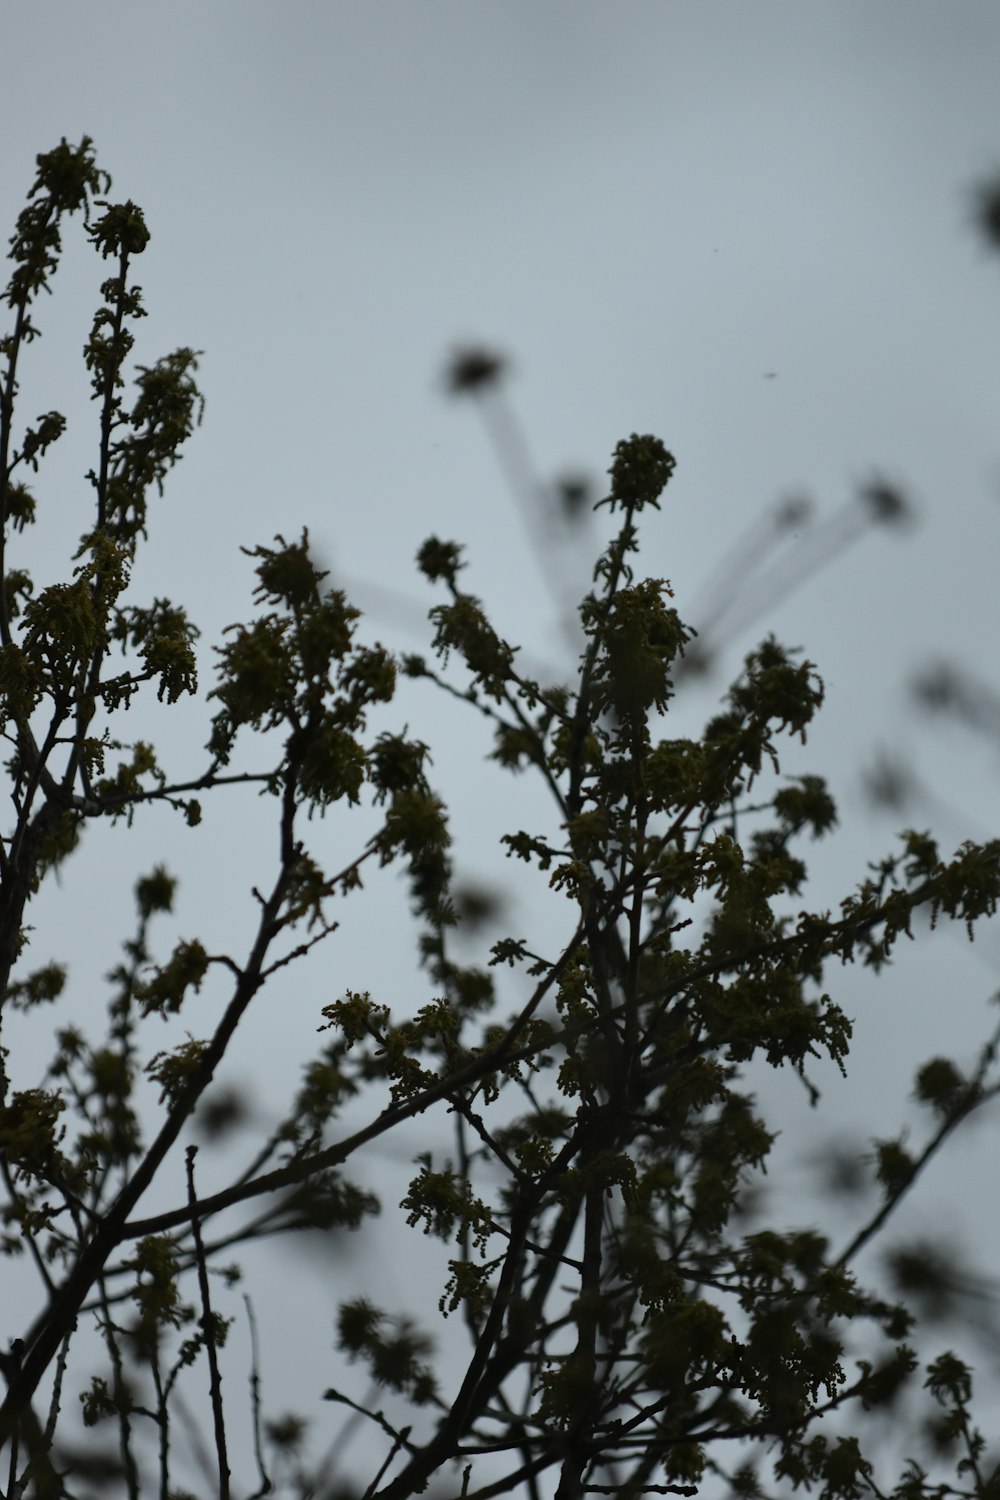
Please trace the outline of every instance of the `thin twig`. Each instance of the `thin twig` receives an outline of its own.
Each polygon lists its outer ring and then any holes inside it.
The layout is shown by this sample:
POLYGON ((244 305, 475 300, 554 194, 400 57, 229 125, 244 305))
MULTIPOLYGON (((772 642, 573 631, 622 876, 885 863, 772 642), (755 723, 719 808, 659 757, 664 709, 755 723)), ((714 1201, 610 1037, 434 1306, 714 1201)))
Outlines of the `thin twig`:
POLYGON ((248 1295, 244 1294, 243 1298, 247 1313, 251 1348, 251 1368, 249 1380, 251 1395, 251 1405, 254 1451, 261 1482, 260 1488, 250 1496, 248 1500, 258 1500, 272 1490, 272 1482, 267 1472, 264 1461, 261 1433, 261 1410, 258 1337, 256 1320, 252 1303, 248 1295))
POLYGON ((229 1500, 229 1488, 230 1472, 228 1462, 221 1390, 221 1378, 218 1364, 213 1313, 211 1309, 207 1267, 197 1213, 194 1180, 194 1161, 198 1148, 194 1145, 189 1145, 185 1154, 189 1201, 202 1308, 201 1322, 204 1333, 210 1376, 210 1388, 219 1477, 219 1500, 229 1500))

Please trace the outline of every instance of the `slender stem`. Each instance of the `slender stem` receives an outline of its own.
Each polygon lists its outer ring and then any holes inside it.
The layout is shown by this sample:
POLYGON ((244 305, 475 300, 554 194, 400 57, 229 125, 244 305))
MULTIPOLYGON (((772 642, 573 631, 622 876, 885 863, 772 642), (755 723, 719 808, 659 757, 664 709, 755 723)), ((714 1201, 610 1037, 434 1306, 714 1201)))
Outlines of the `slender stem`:
POLYGON ((189 1205, 191 1210, 191 1224, 201 1304, 201 1320, 210 1375, 210 1393, 219 1477, 219 1500, 230 1500, 230 1472, 228 1460, 220 1374, 216 1344, 215 1325, 211 1305, 207 1265, 196 1206, 196 1196, 194 1180, 194 1162, 198 1147, 189 1144, 185 1154, 189 1205))

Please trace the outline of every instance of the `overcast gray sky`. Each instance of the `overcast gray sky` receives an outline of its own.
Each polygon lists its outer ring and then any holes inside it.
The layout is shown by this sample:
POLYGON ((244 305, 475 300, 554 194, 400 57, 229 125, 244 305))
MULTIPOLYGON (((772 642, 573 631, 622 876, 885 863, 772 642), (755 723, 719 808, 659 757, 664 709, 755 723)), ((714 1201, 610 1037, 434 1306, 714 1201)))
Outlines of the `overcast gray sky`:
MULTIPOLYGON (((404 650, 426 645, 384 598, 434 603, 412 560, 430 532, 468 543, 468 587, 483 597, 501 630, 555 669, 568 658, 557 610, 476 411, 444 399, 440 373, 455 346, 481 342, 511 355, 509 392, 543 480, 570 470, 602 479, 616 441, 633 431, 658 433, 678 458, 677 476, 647 531, 646 570, 670 579, 686 619, 723 553, 775 503, 808 495, 822 524, 877 475, 910 497, 919 522, 907 536, 875 530, 736 634, 709 684, 687 689, 670 734, 695 732, 744 652, 768 629, 805 648, 828 681, 828 706, 806 753, 788 761, 828 775, 845 811, 843 837, 817 864, 816 900, 835 901, 889 845, 894 823, 864 806, 859 771, 877 749, 907 752, 926 785, 953 807, 904 814, 922 826, 936 818, 944 845, 995 832, 1000 766, 994 749, 925 724, 909 707, 904 683, 920 665, 950 655, 995 682, 1000 514, 1000 266, 971 228, 971 190, 1000 164, 1000 10, 991 0, 794 3, 382 0, 371 3, 20 3, 0 17, 6 81, 0 101, 0 219, 12 230, 39 151, 89 133, 120 197, 142 204, 153 238, 139 269, 149 311, 136 352, 146 362, 182 343, 202 349, 206 419, 152 518, 152 545, 136 584, 187 603, 208 644, 249 609, 251 569, 237 549, 308 525, 318 552, 371 610, 369 632, 404 650)), ((96 944, 93 868, 81 854, 41 910, 39 936, 97 986, 128 923, 134 876, 164 854, 183 878, 178 927, 217 951, 247 929, 249 869, 266 869, 272 830, 250 799, 196 836, 150 817, 134 838, 108 840, 96 944)), ((831 1119, 872 1113, 871 1131, 890 1128, 916 1059, 947 1044, 969 1049, 988 1027, 984 999, 996 983, 997 944, 971 953, 951 936, 903 957, 878 997, 851 971, 845 1005, 860 1020, 857 1082, 830 1102, 831 1119), (904 1005, 912 1056, 891 1041, 904 1005)), ((76 229, 24 381, 24 415, 59 405, 74 423, 38 483, 53 533, 72 539, 85 527, 92 434, 80 355, 101 274, 76 229)), ((316 1006, 353 985, 406 1008, 422 1001, 401 887, 383 884, 325 954, 317 993, 277 1032, 268 1014, 249 1027, 238 1076, 267 1066, 277 1094, 311 1044, 316 1006), (398 917, 399 942, 385 942, 385 903, 398 917)), ((495 835, 543 815, 540 797, 518 782, 526 811, 493 798, 479 729, 427 694, 403 695, 411 730, 434 745, 436 780, 455 797, 457 853, 475 875, 503 874, 495 835)), ((322 1388, 329 1322, 343 1287, 326 1285, 326 1309, 283 1399, 306 1401, 322 1388)), ((563 536, 549 565, 561 589, 583 591, 603 522, 581 540, 563 536)), ((948 1212, 964 1226, 967 1192, 951 1178, 938 1185, 948 1212)), ((533 920, 530 894, 511 921, 533 920)), ((197 737, 197 713, 176 716, 197 737)))

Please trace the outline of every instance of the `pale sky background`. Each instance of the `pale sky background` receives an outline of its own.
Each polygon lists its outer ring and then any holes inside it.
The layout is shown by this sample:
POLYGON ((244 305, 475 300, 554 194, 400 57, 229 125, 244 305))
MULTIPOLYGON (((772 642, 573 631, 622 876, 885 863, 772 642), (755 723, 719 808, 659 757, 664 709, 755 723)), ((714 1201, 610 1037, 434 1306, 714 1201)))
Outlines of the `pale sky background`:
MULTIPOLYGON (((657 433, 678 458, 677 476, 645 530, 644 569, 672 581, 680 613, 698 627, 699 591, 729 549, 774 505, 805 494, 834 529, 861 486, 879 476, 908 495, 919 523, 905 534, 873 529, 725 642, 718 673, 684 689, 667 734, 697 733, 746 651, 768 630, 804 649, 826 678, 829 700, 805 752, 789 753, 786 769, 825 773, 844 813, 840 834, 813 850, 815 905, 837 902, 907 822, 936 830, 945 849, 996 833, 1000 766, 995 747, 922 718, 907 695, 913 672, 946 657, 995 684, 1000 483, 1000 267, 972 226, 972 191, 1000 166, 1000 10, 989 0, 828 4, 534 0, 337 3, 21 3, 0 15, 6 81, 0 101, 0 219, 10 234, 41 151, 89 133, 118 199, 142 204, 153 241, 136 269, 150 314, 138 332, 140 363, 187 343, 201 350, 206 419, 151 517, 151 546, 135 577, 137 595, 169 594, 200 624, 204 687, 222 628, 249 615, 252 571, 237 549, 308 527, 318 553, 371 613, 362 630, 401 650, 428 649, 418 620, 437 597, 415 572, 414 552, 431 532, 468 543, 466 586, 484 599, 499 630, 556 671, 569 657, 557 610, 476 410, 444 398, 441 376, 450 350, 475 342, 511 356, 508 387, 542 480, 582 471, 600 486, 616 441, 634 431, 657 433), (904 754, 935 800, 889 815, 865 802, 861 771, 878 753, 904 754)), ((130 934, 132 882, 161 858, 182 878, 175 930, 217 951, 239 944, 253 916, 248 887, 269 877, 274 840, 271 807, 234 793, 193 834, 157 814, 90 841, 37 908, 33 956, 69 958, 75 979, 65 1017, 98 1026, 118 942, 130 934)), ((965 1063, 991 1026, 1000 934, 969 948, 962 930, 910 946, 878 985, 853 969, 829 978, 858 1030, 849 1084, 830 1078, 821 1113, 804 1121, 801 1090, 766 1084, 791 1123, 780 1156, 793 1212, 810 1190, 803 1141, 841 1128, 860 1140, 896 1129, 917 1061, 943 1050, 965 1063)), ((369 1272, 376 1298, 411 1307, 423 1248, 391 1227, 407 1164, 371 1159, 387 1212, 356 1259, 332 1270, 286 1247, 255 1258, 267 1405, 311 1411, 321 1452, 332 1414, 315 1399, 336 1374, 330 1343, 336 1305, 369 1272)), ((266 993, 234 1053, 232 1079, 253 1082, 264 1121, 279 1111, 314 1040, 321 1005, 356 987, 404 1012, 424 1002, 402 883, 388 877, 343 911, 342 928, 304 976, 266 993)), ((22 417, 58 405, 72 425, 37 482, 44 525, 27 545, 47 582, 84 526, 95 432, 80 355, 103 275, 76 222, 23 379, 22 417)), ((432 744, 435 780, 452 803, 458 868, 510 891, 509 931, 540 942, 561 913, 501 857, 496 836, 548 816, 538 791, 484 766, 480 725, 425 689, 406 688, 384 718, 432 744)), ((990 1234, 990 1131, 964 1138, 929 1182, 913 1223, 980 1243, 990 1234)), ((175 774, 197 773, 208 718, 203 707, 148 718, 175 774)), ((549 567, 560 591, 581 593, 607 524, 598 519, 583 538, 555 531, 549 567)), ((316 830, 316 848, 332 863, 361 842, 365 820, 334 818, 316 830)), ((231 1387, 245 1379, 246 1340, 240 1326, 231 1387)), ((448 1131, 432 1120, 413 1150, 448 1131)), ((359 1438, 358 1475, 371 1477, 359 1438)))

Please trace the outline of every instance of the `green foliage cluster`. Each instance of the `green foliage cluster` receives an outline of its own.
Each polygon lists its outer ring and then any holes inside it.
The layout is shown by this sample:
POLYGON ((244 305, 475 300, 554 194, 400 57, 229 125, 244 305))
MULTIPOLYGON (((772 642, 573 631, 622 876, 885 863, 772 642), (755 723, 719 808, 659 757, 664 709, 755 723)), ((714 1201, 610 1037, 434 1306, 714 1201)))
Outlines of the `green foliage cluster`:
POLYGON ((918 1377, 916 1305, 864 1284, 856 1264, 950 1132, 997 1093, 992 1043, 970 1073, 943 1056, 921 1067, 915 1088, 934 1125, 921 1151, 898 1139, 874 1143, 879 1205, 839 1248, 818 1231, 754 1223, 751 1203, 774 1141, 745 1078, 751 1064, 793 1069, 816 1098, 808 1068, 818 1058, 846 1068, 852 1027, 834 992, 841 963, 885 964, 920 910, 974 927, 1000 900, 1000 843, 964 846, 947 860, 927 833, 910 830, 833 913, 799 906, 808 875, 801 845, 835 828, 836 806, 820 777, 780 778, 782 737, 804 739, 824 697, 817 666, 768 637, 698 738, 663 737, 679 664, 691 639, 665 580, 637 577, 640 519, 659 504, 676 462, 657 437, 633 435, 616 446, 603 509, 614 527, 579 611, 585 644, 574 680, 552 687, 530 677, 461 580, 462 548, 432 537, 417 562, 445 597, 430 612, 437 665, 357 641, 358 612, 314 563, 307 534, 248 550, 257 575, 254 618, 230 628, 218 653, 202 775, 175 782, 149 743, 122 738, 121 714, 152 685, 163 710, 197 691, 194 625, 174 602, 127 603, 131 565, 149 527, 149 507, 202 414, 192 349, 129 371, 142 295, 131 276, 150 235, 135 203, 113 204, 87 138, 39 157, 37 178, 13 239, 0 390, 0 728, 8 745, 9 815, 0 844, 0 987, 6 1005, 28 1012, 59 1001, 69 978, 53 958, 25 973, 29 901, 97 820, 128 823, 145 803, 163 803, 195 827, 204 797, 264 792, 277 824, 277 862, 245 954, 219 954, 193 935, 156 963, 150 928, 173 907, 176 879, 160 866, 136 882, 136 926, 112 975, 105 1035, 94 1043, 80 1026, 59 1027, 45 1078, 16 1088, 8 1049, 0 1051, 3 1252, 35 1264, 41 1298, 0 1359, 7 1386, 0 1435, 10 1457, 5 1494, 77 1495, 97 1471, 61 1441, 60 1412, 78 1398, 85 1424, 117 1434, 103 1493, 177 1495, 175 1409, 182 1382, 205 1371, 217 1463, 211 1493, 230 1494, 230 1465, 259 1472, 256 1493, 338 1494, 339 1475, 302 1477, 302 1418, 265 1418, 255 1397, 254 1453, 229 1451, 217 1355, 231 1320, 212 1306, 207 1269, 238 1280, 222 1253, 265 1232, 357 1229, 380 1205, 341 1170, 369 1144, 435 1108, 454 1122, 454 1154, 412 1153, 415 1172, 402 1204, 409 1226, 447 1246, 439 1309, 463 1320, 471 1349, 464 1368, 442 1366, 425 1323, 345 1289, 335 1335, 343 1356, 367 1370, 376 1394, 361 1401, 332 1386, 326 1399, 366 1419, 387 1450, 367 1493, 388 1500, 436 1489, 465 1496, 731 1493, 753 1500, 801 1488, 830 1500, 1000 1494, 971 1411, 971 1372, 950 1352, 924 1369, 945 1477, 909 1461, 899 1477, 882 1474, 863 1414, 891 1410, 918 1377), (373 867, 399 861, 408 874, 424 980, 411 1014, 351 991, 319 1008, 313 1051, 283 1122, 227 1189, 199 1197, 189 1147, 187 1201, 160 1213, 143 1208, 222 1069, 239 1022, 275 973, 303 960, 335 929, 334 911, 373 867), (369 722, 392 702, 398 671, 459 697, 490 726, 497 773, 533 771, 550 792, 558 830, 518 829, 505 836, 506 854, 563 900, 544 953, 508 934, 472 965, 454 957, 459 915, 445 806, 428 780, 428 745, 369 722), (67 425, 53 410, 16 435, 18 364, 37 333, 33 308, 57 266, 65 217, 79 211, 100 258, 114 262, 84 354, 99 418, 91 524, 81 537, 71 581, 38 592, 12 552, 15 535, 45 514, 26 481, 67 425), (338 805, 364 807, 378 823, 339 870, 325 871, 307 850, 301 823, 338 805), (202 984, 224 996, 216 1028, 143 1060, 151 1023, 183 1014, 202 984), (67 1353, 89 1316, 99 1335, 97 1368, 82 1392, 67 1390, 67 1353), (219 1213, 254 1203, 258 1212, 234 1236, 204 1239, 219 1213), (245 743, 270 760, 259 772, 236 768, 245 743), (413 1415, 397 1424, 380 1392, 413 1415), (348 1102, 366 1123, 346 1132, 348 1102))

